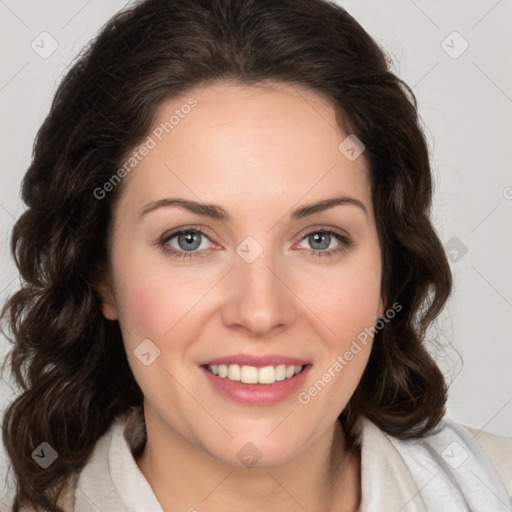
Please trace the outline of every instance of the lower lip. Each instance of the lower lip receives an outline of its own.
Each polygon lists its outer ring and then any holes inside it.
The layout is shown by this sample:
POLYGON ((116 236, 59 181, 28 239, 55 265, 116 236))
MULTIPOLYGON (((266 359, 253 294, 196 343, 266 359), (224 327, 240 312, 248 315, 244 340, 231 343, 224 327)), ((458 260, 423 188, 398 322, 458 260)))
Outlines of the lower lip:
POLYGON ((283 401, 299 389, 303 384, 312 365, 307 364, 300 373, 295 375, 291 378, 276 382, 272 384, 248 384, 237 381, 233 381, 227 378, 222 378, 215 375, 210 372, 204 367, 200 367, 209 381, 217 391, 234 401, 239 403, 251 405, 271 405, 283 401))

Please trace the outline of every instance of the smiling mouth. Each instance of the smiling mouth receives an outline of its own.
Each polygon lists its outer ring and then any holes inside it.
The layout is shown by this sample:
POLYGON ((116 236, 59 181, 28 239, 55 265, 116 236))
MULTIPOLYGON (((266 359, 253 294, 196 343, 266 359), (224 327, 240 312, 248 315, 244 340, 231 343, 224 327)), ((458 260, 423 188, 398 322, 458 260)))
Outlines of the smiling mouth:
POLYGON ((275 366, 256 367, 248 365, 228 364, 213 364, 205 366, 206 370, 215 375, 221 378, 225 378, 229 380, 250 384, 271 384, 289 379, 302 372, 307 365, 300 366, 280 364, 275 366))

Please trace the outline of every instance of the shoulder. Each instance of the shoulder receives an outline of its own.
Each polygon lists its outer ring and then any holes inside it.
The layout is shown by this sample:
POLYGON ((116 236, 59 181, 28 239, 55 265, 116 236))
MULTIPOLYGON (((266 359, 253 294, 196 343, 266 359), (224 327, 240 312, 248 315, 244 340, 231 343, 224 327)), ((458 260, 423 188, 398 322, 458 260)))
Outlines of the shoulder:
MULTIPOLYGON (((108 510, 124 510, 112 496, 113 486, 111 480, 109 461, 109 454, 111 450, 112 440, 116 433, 123 432, 123 426, 125 422, 125 416, 120 416, 115 419, 107 430, 95 443, 90 455, 81 470, 70 477, 65 488, 59 495, 57 505, 65 512, 75 512, 89 510, 91 502, 109 506, 108 510)), ((25 508, 19 512, 31 512, 25 508)))
POLYGON ((492 434, 482 430, 478 430, 465 426, 460 426, 466 429, 484 450, 485 454, 488 456, 494 467, 500 476, 507 489, 508 494, 512 497, 512 438, 508 438, 492 434))
POLYGON ((113 441, 117 438, 121 438, 123 432, 124 418, 118 417, 111 425, 104 435, 97 440, 93 450, 86 464, 80 473, 76 486, 74 496, 74 511, 90 510, 90 503, 93 503, 102 510, 108 510, 112 512, 125 509, 116 491, 116 487, 112 479, 112 458, 117 456, 118 448, 114 446, 113 441))
POLYGON ((432 478, 431 487, 444 496, 452 495, 455 502, 458 499, 474 504, 474 510, 479 510, 478 505, 482 503, 488 505, 493 502, 499 511, 504 504, 510 507, 512 494, 512 440, 482 431, 475 430, 449 419, 445 418, 433 431, 419 439, 403 441, 388 436, 391 441, 406 463, 414 479, 423 485, 428 478, 432 478))
POLYGON ((142 409, 134 407, 116 419, 103 437, 98 440, 87 464, 82 471, 78 482, 74 512, 88 511, 92 501, 100 510, 111 512, 123 512, 127 510, 147 511, 163 511, 151 487, 138 467, 134 454, 140 450, 145 442, 145 430, 142 409))
POLYGON ((403 511, 425 512, 447 510, 454 511, 510 511, 512 506, 512 440, 472 429, 446 418, 434 429, 420 438, 401 440, 386 433, 363 415, 358 422, 358 442, 361 447, 362 512, 380 510, 384 502, 388 509, 404 507, 403 511))
POLYGON ((445 418, 434 431, 418 441, 411 443, 411 446, 418 445, 428 450, 432 457, 453 470, 465 465, 472 466, 481 466, 488 469, 492 473, 496 472, 507 489, 508 493, 512 496, 512 439, 492 434, 485 431, 472 428, 449 419, 445 418))

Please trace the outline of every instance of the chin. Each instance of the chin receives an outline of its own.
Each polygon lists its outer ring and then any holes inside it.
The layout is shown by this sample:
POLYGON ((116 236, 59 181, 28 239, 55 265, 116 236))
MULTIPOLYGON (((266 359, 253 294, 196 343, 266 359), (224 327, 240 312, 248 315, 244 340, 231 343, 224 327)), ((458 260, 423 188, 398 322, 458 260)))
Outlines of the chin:
POLYGON ((265 438, 265 433, 258 436, 242 436, 231 439, 229 443, 225 443, 220 446, 214 441, 209 446, 205 446, 206 450, 211 456, 230 467, 242 468, 263 467, 269 467, 284 464, 293 459, 298 454, 300 443, 298 439, 294 445, 294 440, 277 436, 272 440, 265 438))

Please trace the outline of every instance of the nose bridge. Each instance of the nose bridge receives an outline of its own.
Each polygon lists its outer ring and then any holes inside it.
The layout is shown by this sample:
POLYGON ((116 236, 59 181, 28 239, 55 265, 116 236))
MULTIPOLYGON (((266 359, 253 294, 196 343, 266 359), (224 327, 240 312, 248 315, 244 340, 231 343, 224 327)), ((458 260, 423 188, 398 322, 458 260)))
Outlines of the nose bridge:
POLYGON ((286 277, 283 273, 283 265, 278 265, 271 249, 265 249, 253 239, 247 238, 237 248, 237 253, 232 271, 232 282, 226 303, 224 307, 224 321, 230 326, 242 326, 254 335, 262 336, 276 327, 285 325, 293 321, 295 308, 293 301, 293 295, 285 285, 286 277))

